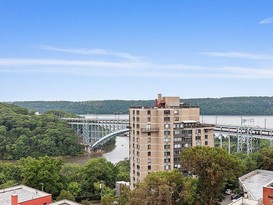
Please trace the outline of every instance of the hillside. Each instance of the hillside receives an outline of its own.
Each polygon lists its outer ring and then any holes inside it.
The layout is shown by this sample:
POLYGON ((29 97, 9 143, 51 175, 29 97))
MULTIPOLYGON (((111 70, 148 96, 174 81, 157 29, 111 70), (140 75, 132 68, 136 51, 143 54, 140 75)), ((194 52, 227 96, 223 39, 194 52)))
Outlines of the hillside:
MULTIPOLYGON (((117 100, 106 100, 102 101, 84 101, 80 102, 62 101, 29 101, 13 102, 13 104, 23 107, 27 108, 33 111, 38 111, 44 113, 50 110, 60 110, 71 113, 76 114, 112 114, 116 113, 127 114, 129 107, 139 106, 152 107, 154 104, 154 100, 141 101, 129 100, 131 101, 117 100)), ((225 98, 206 98, 186 99, 182 99, 183 103, 184 102, 190 103, 192 105, 196 105, 200 106, 201 110, 201 114, 206 115, 273 115, 273 97, 227 97, 225 98)))
POLYGON ((34 115, 33 112, 29 112, 26 108, 22 108, 15 105, 0 103, 0 159, 18 159, 29 156, 36 157, 47 155, 51 156, 70 155, 76 155, 80 151, 80 147, 78 143, 78 137, 69 125, 64 121, 59 119, 59 117, 54 114, 34 115))

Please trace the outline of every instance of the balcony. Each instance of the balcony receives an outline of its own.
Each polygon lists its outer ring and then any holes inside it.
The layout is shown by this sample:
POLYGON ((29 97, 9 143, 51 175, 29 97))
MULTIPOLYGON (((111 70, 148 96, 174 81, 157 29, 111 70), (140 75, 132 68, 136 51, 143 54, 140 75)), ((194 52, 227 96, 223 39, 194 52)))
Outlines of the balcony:
POLYGON ((141 132, 143 133, 152 132, 158 132, 159 130, 159 128, 157 127, 153 128, 141 128, 141 132))

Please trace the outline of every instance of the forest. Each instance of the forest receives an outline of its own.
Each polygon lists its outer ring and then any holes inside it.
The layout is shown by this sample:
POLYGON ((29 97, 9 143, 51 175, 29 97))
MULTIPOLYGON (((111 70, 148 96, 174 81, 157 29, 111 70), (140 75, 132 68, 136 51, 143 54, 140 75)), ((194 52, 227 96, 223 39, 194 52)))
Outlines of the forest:
POLYGON ((72 128, 64 121, 59 118, 59 115, 71 117, 75 115, 66 114, 63 112, 49 112, 42 115, 37 115, 33 112, 29 112, 28 109, 19 107, 15 105, 0 103, 0 159, 18 159, 29 156, 36 157, 47 155, 50 156, 63 156, 68 155, 72 156, 77 154, 81 151, 81 147, 79 144, 79 139, 72 128))
MULTIPOLYGON (((24 101, 10 102, 13 104, 23 107, 27 108, 32 111, 36 111, 44 113, 50 110, 59 110, 75 114, 128 114, 129 107, 153 107, 155 103, 155 100, 105 100, 101 101, 81 101, 77 102, 67 101, 24 101)), ((201 98, 185 99, 181 99, 181 102, 185 102, 190 104, 199 106, 202 115, 273 115, 273 97, 225 97, 223 98, 201 98)))

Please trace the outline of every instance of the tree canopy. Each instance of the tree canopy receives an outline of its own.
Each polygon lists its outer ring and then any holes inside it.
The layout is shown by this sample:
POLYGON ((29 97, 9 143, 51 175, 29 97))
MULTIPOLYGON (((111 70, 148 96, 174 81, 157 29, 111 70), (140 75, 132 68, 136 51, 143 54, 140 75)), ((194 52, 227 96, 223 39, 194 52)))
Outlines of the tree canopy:
POLYGON ((232 155, 229 155, 227 151, 226 151, 221 148, 201 146, 197 146, 190 148, 184 149, 181 154, 181 163, 185 169, 189 170, 189 171, 198 176, 199 181, 198 186, 199 200, 202 204, 211 205, 216 204, 221 201, 221 196, 222 190, 225 186, 225 182, 237 180, 238 177, 242 174, 245 169, 242 162, 239 159, 232 155))
POLYGON ((18 159, 29 156, 36 157, 47 155, 51 156, 66 155, 75 155, 79 152, 81 147, 78 142, 78 137, 68 123, 60 119, 55 115, 52 114, 36 115, 29 113, 27 109, 18 107, 18 106, 0 103, 0 158, 5 159, 18 159))
POLYGON ((139 183, 137 187, 133 190, 130 196, 129 203, 131 205, 145 204, 148 205, 187 205, 194 204, 196 197, 196 190, 197 180, 189 177, 184 177, 182 173, 177 170, 169 171, 155 172, 151 173, 145 178, 143 182, 139 183))

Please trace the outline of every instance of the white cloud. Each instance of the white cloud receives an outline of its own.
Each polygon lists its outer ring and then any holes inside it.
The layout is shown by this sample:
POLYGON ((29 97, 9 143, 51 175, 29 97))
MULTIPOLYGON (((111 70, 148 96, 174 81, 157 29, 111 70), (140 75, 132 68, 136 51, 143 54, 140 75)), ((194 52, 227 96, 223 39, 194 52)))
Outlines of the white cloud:
POLYGON ((52 59, 40 59, 10 58, 0 58, 0 66, 50 66, 54 65, 63 66, 76 66, 93 67, 97 67, 122 68, 137 68, 143 64, 144 63, 132 62, 117 62, 97 61, 92 61, 72 60, 52 59))
POLYGON ((184 77, 193 78, 231 78, 235 79, 238 78, 242 79, 246 78, 257 79, 273 79, 273 68, 260 68, 238 67, 225 66, 219 67, 211 67, 177 64, 164 64, 149 62, 121 62, 97 61, 64 60, 60 59, 36 59, 0 58, 0 72, 5 73, 9 72, 26 73, 42 72, 47 73, 55 73, 72 74, 88 76, 113 77, 144 77, 167 78, 180 78, 184 77))
POLYGON ((220 57, 237 58, 249 59, 256 60, 273 60, 273 55, 261 54, 250 53, 244 52, 202 52, 199 54, 215 57, 220 57))
POLYGON ((273 17, 269 17, 271 18, 267 18, 260 21, 259 24, 272 24, 273 22, 273 17))
POLYGON ((132 55, 128 53, 111 51, 106 50, 102 49, 81 49, 65 48, 61 48, 52 46, 44 45, 39 45, 41 46, 36 46, 37 48, 45 50, 61 52, 74 54, 87 55, 100 55, 111 56, 121 58, 132 61, 137 61, 141 58, 140 57, 132 55))

